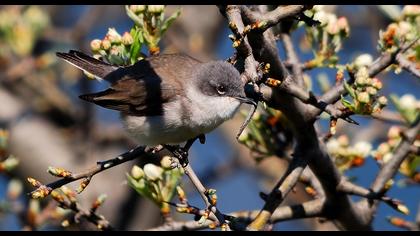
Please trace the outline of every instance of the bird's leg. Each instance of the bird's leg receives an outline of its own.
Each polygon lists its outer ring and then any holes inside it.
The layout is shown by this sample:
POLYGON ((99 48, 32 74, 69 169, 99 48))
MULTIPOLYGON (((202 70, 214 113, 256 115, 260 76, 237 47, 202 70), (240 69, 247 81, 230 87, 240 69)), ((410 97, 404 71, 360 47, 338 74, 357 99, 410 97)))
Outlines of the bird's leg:
POLYGON ((174 155, 179 161, 183 168, 187 166, 189 162, 188 158, 188 154, 189 150, 193 144, 198 138, 200 142, 200 143, 204 144, 205 142, 205 135, 203 134, 201 134, 196 137, 188 140, 184 146, 184 147, 168 145, 164 145, 165 148, 173 153, 174 155))

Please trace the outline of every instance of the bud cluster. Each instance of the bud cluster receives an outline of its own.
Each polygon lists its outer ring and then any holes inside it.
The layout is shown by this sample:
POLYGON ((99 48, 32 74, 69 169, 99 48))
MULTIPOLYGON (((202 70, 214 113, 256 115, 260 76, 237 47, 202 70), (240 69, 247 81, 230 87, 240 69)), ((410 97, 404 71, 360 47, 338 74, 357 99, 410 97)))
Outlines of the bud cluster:
POLYGON ((337 138, 331 138, 326 144, 327 149, 329 154, 334 158, 335 163, 340 170, 344 171, 353 167, 358 167, 364 164, 366 156, 369 156, 372 148, 371 144, 367 142, 361 141, 358 142, 352 146, 350 145, 348 137, 346 135, 342 135, 337 138))
POLYGON ((399 97, 395 94, 391 94, 390 98, 393 103, 397 109, 398 111, 408 124, 410 124, 414 122, 420 113, 420 100, 417 100, 415 96, 411 94, 404 94, 403 96, 399 97))
MULTIPOLYGON (((291 131, 286 129, 288 126, 286 117, 281 113, 281 111, 266 107, 266 109, 258 109, 254 114, 249 124, 248 125, 239 137, 238 141, 248 147, 256 156, 256 160, 259 161, 266 157, 274 154, 279 146, 279 145, 283 147, 288 145, 290 141, 287 137, 289 137, 285 134, 291 131)), ((244 117, 248 114, 244 112, 240 112, 244 117)))
POLYGON ((165 156, 161 159, 160 166, 150 163, 145 164, 142 168, 136 165, 132 167, 130 174, 127 174, 129 185, 135 189, 139 194, 153 201, 157 205, 159 206, 163 215, 168 215, 170 210, 168 203, 173 197, 176 191, 178 193, 180 198, 185 198, 185 194, 182 189, 178 185, 183 173, 183 169, 176 168, 172 168, 172 158, 169 156, 165 156))
MULTIPOLYGON (((327 12, 322 5, 316 5, 311 9, 304 12, 305 15, 320 23, 315 26, 307 26, 305 38, 314 50, 317 48, 315 58, 308 62, 306 66, 311 67, 309 68, 324 66, 325 64, 335 66, 338 61, 338 57, 336 54, 342 49, 342 41, 350 35, 350 27, 347 18, 343 17, 338 17, 333 13, 327 12)), ((303 26, 303 23, 299 24, 303 26)))
POLYGON ((134 39, 132 34, 128 32, 124 32, 122 36, 119 34, 115 28, 109 28, 107 33, 103 40, 95 39, 91 41, 90 46, 95 58, 100 58, 106 61, 111 64, 116 65, 128 65, 132 63, 132 58, 134 63, 141 58, 133 58, 131 54, 132 52, 132 47, 134 43, 134 39))
MULTIPOLYGON (((383 142, 379 144, 376 150, 372 152, 374 158, 381 166, 393 159, 393 153, 400 143, 403 138, 402 129, 400 126, 394 126, 396 125, 390 127, 387 134, 387 138, 386 142, 383 142)), ((418 161, 420 157, 417 153, 409 153, 400 166, 399 171, 401 174, 407 177, 413 181, 413 182, 420 183, 420 172, 417 170, 418 166, 418 161)), ((419 148, 420 146, 420 137, 419 137, 414 141, 413 146, 419 148)))
POLYGON ((173 14, 169 18, 165 19, 165 13, 164 15, 165 5, 130 5, 126 7, 127 15, 134 21, 136 25, 133 29, 137 31, 140 38, 144 39, 144 41, 149 48, 149 52, 153 55, 159 53, 159 48, 158 44, 162 36, 173 22, 180 14, 180 10, 178 10, 173 14))
POLYGON ((379 48, 381 51, 394 52, 405 42, 411 41, 418 37, 420 33, 419 25, 420 23, 420 7, 413 5, 406 5, 403 9, 400 17, 397 21, 392 23, 388 25, 385 31, 380 31, 379 48))
POLYGON ((369 76, 367 67, 364 66, 359 69, 355 75, 355 83, 351 86, 346 83, 346 81, 344 85, 346 89, 353 101, 352 103, 346 100, 342 97, 341 101, 346 107, 356 114, 369 115, 373 113, 380 112, 387 104, 387 98, 384 96, 379 96, 378 92, 383 86, 381 81, 377 78, 370 78, 369 76))
MULTIPOLYGON (((146 57, 141 51, 144 45, 148 47, 150 54, 154 55, 159 53, 159 48, 158 44, 162 36, 175 19, 179 16, 180 12, 179 10, 165 20, 164 11, 166 6, 162 5, 126 5, 126 14, 133 20, 135 24, 129 32, 125 32, 121 35, 115 28, 109 28, 107 33, 103 39, 95 39, 90 42, 90 46, 95 58, 103 60, 114 65, 131 65, 146 57)), ((90 78, 94 78, 94 76, 88 73, 84 73, 90 78)))
POLYGON ((49 15, 42 10, 39 6, 31 6, 18 8, 17 6, 5 6, 0 11, 0 42, 4 41, 8 47, 3 47, 0 56, 4 51, 10 50, 19 56, 28 56, 32 51, 38 38, 40 37, 44 29, 49 26, 50 20, 49 15))

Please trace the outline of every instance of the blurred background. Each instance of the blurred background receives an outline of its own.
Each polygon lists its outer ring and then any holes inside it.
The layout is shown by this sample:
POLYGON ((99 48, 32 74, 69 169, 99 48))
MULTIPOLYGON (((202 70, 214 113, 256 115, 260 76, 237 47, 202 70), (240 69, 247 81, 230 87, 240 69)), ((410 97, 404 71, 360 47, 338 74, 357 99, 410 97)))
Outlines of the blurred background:
MULTIPOLYGON (((137 145, 124 134, 117 112, 89 104, 78 99, 78 95, 101 90, 107 87, 106 83, 90 80, 79 70, 56 58, 55 52, 73 49, 90 53, 90 41, 97 38, 102 39, 109 27, 113 27, 119 32, 129 31, 133 24, 125 12, 124 6, 0 6, 0 126, 9 133, 7 153, 13 155, 20 162, 12 172, 0 172, 0 230, 22 230, 30 222, 39 230, 61 230, 60 221, 51 216, 47 221, 35 220, 18 207, 50 208, 49 198, 31 204, 26 194, 34 189, 25 180, 30 176, 44 183, 53 182, 54 178, 46 172, 48 166, 60 166, 77 173, 93 166, 97 161, 112 158, 137 145), (12 180, 22 181, 22 193, 12 201, 19 203, 16 210, 11 203, 10 184, 12 180)), ((206 144, 195 143, 190 154, 190 163, 206 186, 216 189, 218 194, 218 207, 223 212, 260 209, 263 205, 258 193, 270 191, 285 170, 287 162, 281 158, 269 157, 258 163, 248 148, 238 143, 235 136, 244 118, 238 113, 233 120, 227 122, 207 136, 206 144)), ((161 53, 184 52, 200 60, 225 59, 233 55, 234 50, 228 36, 231 32, 216 6, 167 6, 165 12, 169 15, 181 7, 181 14, 165 34, 160 43, 161 53)), ((137 161, 132 161, 105 171, 95 176, 84 192, 77 196, 81 204, 87 207, 101 193, 107 194, 106 206, 99 209, 99 213, 105 216, 115 228, 125 230, 139 230, 159 226, 162 222, 159 210, 152 202, 140 196, 127 185, 126 174, 137 161)), ((403 6, 394 6, 386 9, 379 6, 328 6, 328 10, 348 19, 350 27, 350 37, 344 42, 338 58, 342 64, 351 61, 360 54, 369 53, 375 58, 380 54, 376 49, 380 29, 384 30, 397 10, 403 6)), ((395 215, 414 222, 419 202, 420 189, 418 185, 396 186, 389 192, 389 196, 396 197, 404 202, 412 211, 408 216, 401 215, 382 203, 373 224, 375 230, 400 230, 387 221, 386 217, 395 215)), ((346 133, 351 143, 362 141, 371 142, 374 147, 385 140, 390 123, 354 116, 361 125, 357 126, 338 123, 338 135, 346 133)), ((420 80, 403 71, 398 76, 392 72, 379 75, 385 87, 381 91, 386 97, 393 93, 399 96, 409 93, 419 98, 420 80)), ((362 186, 369 187, 379 168, 373 158, 367 158, 362 166, 348 170, 346 175, 362 186)), ((316 218, 276 223, 274 230, 336 230, 331 223, 320 223, 316 218)), ((337 70, 321 68, 308 71, 308 75, 313 79, 313 92, 321 95, 321 89, 315 81, 317 77, 326 77, 332 84, 337 70)), ((302 46, 297 49, 302 62, 313 58, 311 50, 305 49, 303 41, 304 29, 299 29, 293 34, 294 44, 302 46)), ((310 197, 299 184, 294 192, 290 193, 283 204, 291 204, 308 200, 310 197)), ((204 207, 200 197, 185 177, 182 184, 192 205, 204 207)), ((180 220, 192 220, 193 216, 174 212, 174 218, 180 220)), ((72 229, 96 229, 91 225, 83 221, 72 229)), ((324 133, 328 130, 328 119, 318 122, 324 133)), ((279 43, 280 54, 285 55, 279 43)), ((387 109, 395 110, 391 103, 387 109)), ((396 182, 403 177, 397 175, 396 182)), ((77 184, 69 184, 73 187, 77 189, 77 184)))

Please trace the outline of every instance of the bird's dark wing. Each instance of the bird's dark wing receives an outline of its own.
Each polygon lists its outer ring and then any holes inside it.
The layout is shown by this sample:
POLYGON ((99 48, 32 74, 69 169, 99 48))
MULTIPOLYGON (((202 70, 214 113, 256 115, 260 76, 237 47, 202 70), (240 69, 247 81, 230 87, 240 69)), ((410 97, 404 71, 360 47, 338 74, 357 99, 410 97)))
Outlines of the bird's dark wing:
POLYGON ((71 50, 67 53, 57 52, 56 55, 76 67, 84 71, 94 75, 96 78, 103 79, 107 75, 112 72, 118 69, 120 67, 115 66, 94 58, 82 52, 71 50))
POLYGON ((200 62, 190 57, 177 54, 177 56, 171 55, 165 55, 147 58, 138 62, 132 66, 118 69, 107 75, 104 79, 111 81, 115 81, 109 89, 97 93, 82 95, 79 97, 82 99, 110 109, 117 110, 125 114, 141 116, 155 116, 163 114, 163 108, 164 104, 172 101, 178 96, 184 96, 183 82, 186 82, 187 76, 190 76, 194 69, 200 62))

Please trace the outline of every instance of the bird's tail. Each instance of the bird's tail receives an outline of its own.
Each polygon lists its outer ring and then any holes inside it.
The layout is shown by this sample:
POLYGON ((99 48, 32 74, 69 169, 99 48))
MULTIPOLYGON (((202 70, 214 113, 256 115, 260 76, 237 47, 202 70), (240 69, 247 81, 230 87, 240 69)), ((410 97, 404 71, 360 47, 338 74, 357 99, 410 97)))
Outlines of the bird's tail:
POLYGON ((104 77, 115 70, 120 68, 94 58, 82 52, 71 50, 67 53, 57 52, 56 55, 76 67, 80 69, 93 75, 97 79, 104 79, 104 77))

